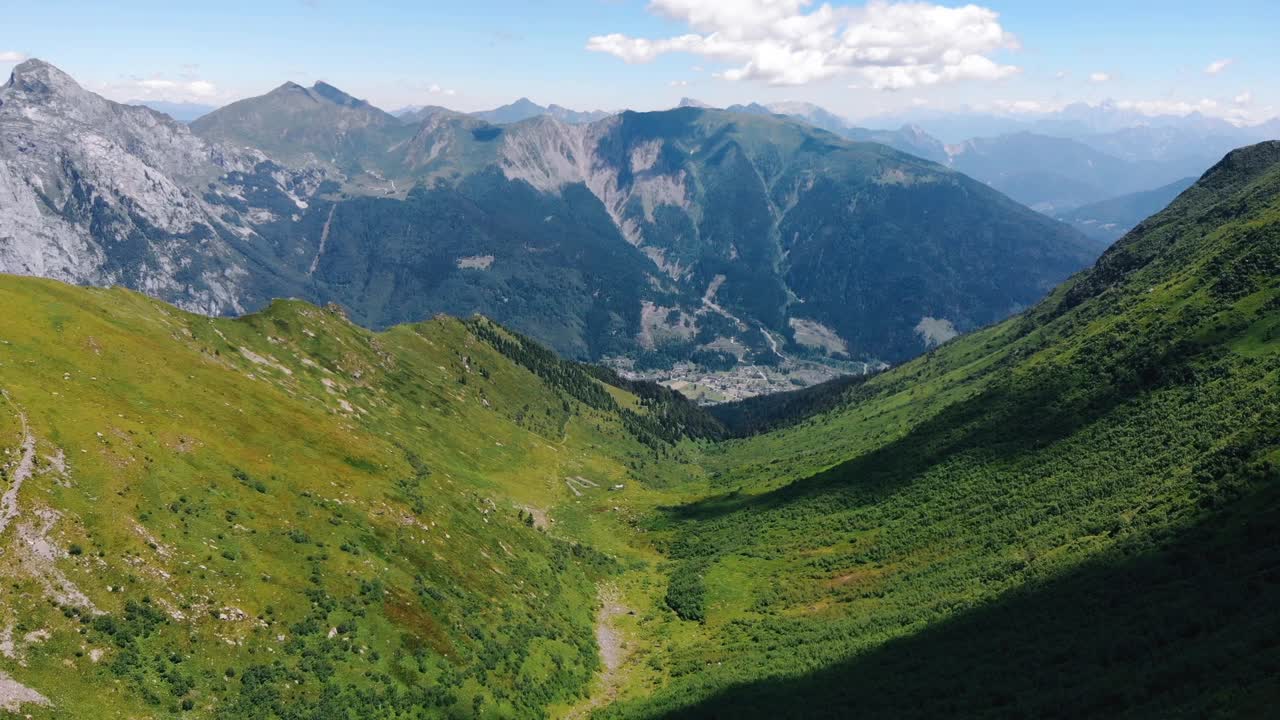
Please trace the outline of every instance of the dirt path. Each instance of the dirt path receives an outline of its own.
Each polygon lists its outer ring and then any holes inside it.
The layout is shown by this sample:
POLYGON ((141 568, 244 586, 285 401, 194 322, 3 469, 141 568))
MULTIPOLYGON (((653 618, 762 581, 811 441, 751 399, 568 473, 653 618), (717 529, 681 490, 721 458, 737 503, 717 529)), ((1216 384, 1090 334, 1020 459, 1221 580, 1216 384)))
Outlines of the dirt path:
POLYGON ((7 392, 0 390, 0 394, 15 410, 22 426, 22 435, 21 456, 13 472, 10 486, 0 498, 0 534, 4 533, 8 526, 18 515, 18 494, 22 485, 33 474, 36 451, 36 443, 34 435, 30 431, 27 416, 14 405, 7 392))
POLYGON ((613 625, 614 618, 629 613, 630 609, 622 603, 614 587, 601 587, 599 591, 601 606, 597 613, 595 631, 603 668, 598 680, 598 686, 589 698, 565 714, 566 720, 575 720, 589 716, 591 712, 612 702, 617 696, 624 678, 623 666, 630 653, 624 646, 624 637, 613 625))
MULTIPOLYGON (((34 470, 36 447, 35 436, 31 433, 26 415, 15 406, 6 391, 0 390, 0 394, 16 412, 22 426, 21 456, 13 471, 10 486, 0 498, 0 534, 4 533, 8 526, 18 515, 18 494, 23 483, 30 478, 34 470)), ((19 683, 4 672, 0 671, 0 710, 12 713, 18 713, 22 704, 49 705, 49 700, 41 694, 19 683)))
MULTIPOLYGON (((42 585, 48 597, 59 603, 84 608, 96 615, 101 613, 88 596, 56 566, 63 553, 51 539, 52 529, 62 515, 51 508, 29 508, 17 526, 14 540, 8 547, 0 548, 0 552, 16 552, 18 566, 42 585)), ((11 484, 0 498, 0 536, 19 516, 19 493, 24 483, 31 478, 35 468, 37 442, 26 415, 3 389, 0 394, 16 413, 22 426, 21 456, 12 473, 11 484)))

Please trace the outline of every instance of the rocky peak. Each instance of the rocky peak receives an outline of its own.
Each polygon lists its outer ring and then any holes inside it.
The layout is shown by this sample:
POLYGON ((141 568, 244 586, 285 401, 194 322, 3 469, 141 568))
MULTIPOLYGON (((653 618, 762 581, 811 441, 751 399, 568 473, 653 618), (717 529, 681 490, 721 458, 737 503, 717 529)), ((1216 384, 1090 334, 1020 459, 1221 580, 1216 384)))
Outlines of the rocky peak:
POLYGON ((360 107, 368 104, 364 101, 356 98, 341 90, 334 86, 322 81, 317 81, 311 89, 313 93, 329 101, 339 105, 351 107, 360 107))
POLYGON ((273 90, 270 94, 281 94, 301 92, 302 93, 306 93, 306 88, 299 84, 291 81, 287 81, 273 90))
POLYGON ((25 61, 14 67, 8 82, 0 90, 6 100, 22 97, 30 101, 45 102, 55 98, 74 99, 83 98, 91 95, 85 91, 68 75, 53 65, 41 60, 33 58, 25 61))

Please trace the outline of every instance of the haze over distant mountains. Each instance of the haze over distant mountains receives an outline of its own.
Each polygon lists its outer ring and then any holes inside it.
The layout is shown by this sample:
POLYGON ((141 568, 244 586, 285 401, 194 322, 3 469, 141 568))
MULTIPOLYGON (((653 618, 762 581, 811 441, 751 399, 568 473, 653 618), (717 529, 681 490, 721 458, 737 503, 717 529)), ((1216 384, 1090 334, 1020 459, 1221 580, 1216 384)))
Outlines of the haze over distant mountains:
POLYGON ((826 355, 895 362, 1024 307, 1096 256, 1103 246, 959 173, 878 144, 852 142, 786 118, 690 108, 650 113, 626 112, 581 125, 542 115, 503 125, 448 110, 407 122, 323 82, 307 87, 292 83, 221 108, 185 126, 149 109, 117 105, 86 91, 53 66, 35 60, 20 64, 0 93, 0 187, 17 201, 0 218, 0 269, 93 284, 123 284, 210 313, 245 312, 281 295, 342 303, 358 321, 377 327, 445 312, 464 316, 478 311, 524 331, 575 358, 627 355, 658 363, 698 357, 722 363, 773 363, 789 356, 826 355))
MULTIPOLYGON (((1075 208, 1124 195, 1155 190, 1188 177, 1196 177, 1234 147, 1280 137, 1280 119, 1259 125, 1242 127, 1197 113, 1181 116, 1149 116, 1111 104, 1098 105, 1074 104, 1056 112, 1024 117, 928 111, 863 120, 863 128, 812 103, 784 103, 733 105, 726 110, 750 114, 786 116, 854 140, 876 142, 949 166, 984 182, 1035 209, 1057 216, 1075 208)), ((686 97, 680 105, 706 105, 686 97)), ((1108 232, 1112 240, 1120 235, 1108 232)))
MULTIPOLYGON (((758 115, 781 115, 853 140, 885 144, 912 155, 943 164, 983 181, 1038 211, 1057 217, 1078 208, 1128 194, 1148 192, 1200 173, 1231 148, 1280 136, 1280 118, 1258 125, 1243 127, 1201 114, 1151 116, 1109 102, 1096 105, 1077 103, 1052 112, 1018 115, 927 110, 868 118, 856 124, 813 103, 801 102, 731 104, 725 111, 758 115)), ((604 111, 576 111, 554 104, 543 106, 523 98, 491 110, 462 113, 495 125, 511 124, 538 117, 552 117, 572 125, 595 122, 611 115, 604 111)), ((147 103, 187 123, 214 109, 198 105, 147 103)), ((433 114, 456 111, 435 105, 406 107, 390 113, 407 123, 420 123, 433 114)), ((711 108, 705 102, 683 97, 677 107, 711 108)), ((1113 239, 1126 228, 1116 226, 1102 234, 1113 239)))

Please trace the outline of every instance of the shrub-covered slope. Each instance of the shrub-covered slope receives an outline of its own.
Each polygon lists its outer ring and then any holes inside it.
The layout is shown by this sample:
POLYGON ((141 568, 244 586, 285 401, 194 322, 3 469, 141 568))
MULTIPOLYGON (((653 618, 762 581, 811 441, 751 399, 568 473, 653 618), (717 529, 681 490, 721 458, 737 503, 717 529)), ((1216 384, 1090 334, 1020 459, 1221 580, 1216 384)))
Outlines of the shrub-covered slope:
POLYGON ((664 601, 685 620, 653 656, 668 684, 654 696, 611 707, 608 716, 776 716, 1256 716, 1280 698, 1280 574, 1280 226, 1280 142, 1233 152, 1167 209, 1143 223, 1099 260, 1030 311, 844 391, 843 406, 763 436, 721 444, 706 459, 722 493, 655 514, 649 529, 664 536, 673 565, 664 601))

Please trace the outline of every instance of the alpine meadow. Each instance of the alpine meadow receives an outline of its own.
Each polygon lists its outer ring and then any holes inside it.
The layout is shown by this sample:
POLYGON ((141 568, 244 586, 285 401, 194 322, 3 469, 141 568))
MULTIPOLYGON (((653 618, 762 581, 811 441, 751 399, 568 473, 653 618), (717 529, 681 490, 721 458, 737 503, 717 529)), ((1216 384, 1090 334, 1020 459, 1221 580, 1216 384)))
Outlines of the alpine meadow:
POLYGON ((391 0, 359 9, 326 2, 158 8, 144 2, 9 10, 14 30, 0 34, 0 356, 0 718, 256 720, 792 718, 1267 718, 1280 708, 1280 122, 1270 77, 1276 8, 1243 0, 1168 9, 1199 29, 1125 7, 873 2, 652 0, 646 3, 442 4, 432 10, 391 0), (1133 21, 1159 46, 1142 66, 1119 49, 1133 21))

